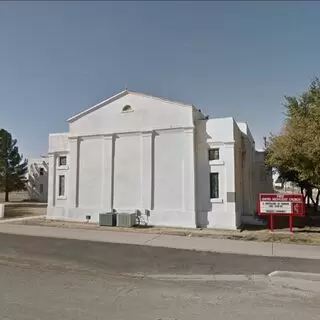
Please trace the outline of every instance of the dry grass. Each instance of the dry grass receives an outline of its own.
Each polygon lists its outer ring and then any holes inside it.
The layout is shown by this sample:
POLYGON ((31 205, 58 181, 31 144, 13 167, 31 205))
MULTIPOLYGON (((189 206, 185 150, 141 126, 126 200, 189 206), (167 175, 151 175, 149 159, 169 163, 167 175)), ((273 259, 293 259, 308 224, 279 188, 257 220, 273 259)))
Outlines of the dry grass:
MULTIPOLYGON (((30 202, 28 192, 26 191, 22 191, 20 192, 14 192, 10 193, 9 198, 10 202, 5 204, 5 209, 4 218, 6 219, 31 216, 46 215, 46 204, 35 202, 30 202)), ((0 192, 0 203, 5 203, 5 194, 2 192, 0 192)))
POLYGON ((302 232, 290 234, 288 231, 279 233, 280 232, 273 232, 267 231, 263 233, 255 233, 258 231, 251 231, 250 233, 237 236, 226 236, 226 239, 239 240, 251 241, 266 242, 288 243, 299 244, 305 244, 320 245, 320 234, 316 233, 310 234, 312 233, 302 233, 302 232))
POLYGON ((12 203, 5 206, 5 210, 4 217, 6 219, 22 217, 33 216, 45 215, 46 213, 46 205, 32 204, 22 204, 24 203, 18 204, 14 204, 12 203))
POLYGON ((202 237, 216 239, 245 240, 244 241, 272 242, 301 244, 320 245, 320 228, 308 228, 300 229, 291 234, 286 230, 271 232, 268 230, 254 230, 256 231, 245 230, 241 232, 237 230, 233 231, 227 230, 201 229, 172 228, 166 227, 142 227, 130 228, 108 227, 102 227, 94 223, 83 223, 75 222, 57 221, 42 219, 38 219, 34 220, 29 220, 21 222, 15 222, 19 224, 44 226, 70 228, 87 229, 101 231, 126 232, 161 234, 182 236, 195 237, 202 237))

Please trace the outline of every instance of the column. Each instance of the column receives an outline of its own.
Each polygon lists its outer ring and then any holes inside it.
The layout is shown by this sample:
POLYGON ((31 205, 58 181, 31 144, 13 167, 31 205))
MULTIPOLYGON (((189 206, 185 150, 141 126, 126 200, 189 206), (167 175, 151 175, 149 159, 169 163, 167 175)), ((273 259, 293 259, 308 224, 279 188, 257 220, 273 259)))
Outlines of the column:
POLYGON ((78 201, 79 179, 79 138, 77 137, 69 140, 70 151, 67 165, 69 167, 67 179, 66 181, 68 186, 68 191, 67 196, 68 200, 68 204, 70 208, 74 208, 78 207, 78 201))
POLYGON ((55 198, 56 196, 55 191, 55 187, 56 181, 55 183, 56 171, 56 157, 54 153, 50 153, 48 157, 48 202, 48 207, 53 207, 55 204, 55 198))
POLYGON ((141 208, 142 210, 146 209, 151 210, 153 207, 153 177, 154 165, 153 167, 154 159, 154 150, 153 141, 154 135, 152 131, 151 131, 141 133, 141 156, 140 165, 141 163, 140 170, 141 174, 140 185, 141 189, 140 193, 141 201, 141 208))
POLYGON ((183 172, 182 173, 183 178, 182 181, 182 210, 189 212, 195 212, 195 159, 194 136, 194 128, 184 129, 184 151, 182 167, 183 172))
POLYGON ((241 165, 242 161, 242 148, 238 148, 233 142, 226 142, 224 147, 225 163, 225 192, 225 214, 223 218, 220 223, 225 227, 233 229, 240 225, 240 218, 242 213, 243 203, 243 169, 241 165), (239 181, 235 180, 239 178, 239 181))
POLYGON ((103 165, 102 172, 103 176, 102 181, 102 205, 103 209, 111 213, 113 209, 114 189, 114 157, 115 143, 115 139, 114 135, 109 135, 104 137, 103 144, 103 165))
POLYGON ((235 203, 236 193, 240 190, 236 190, 236 176, 242 181, 243 172, 241 164, 242 154, 242 150, 236 149, 234 143, 225 143, 224 147, 225 163, 226 174, 224 182, 225 186, 224 190, 224 194, 223 196, 227 203, 235 203), (239 162, 238 165, 234 162, 238 159, 239 162), (236 166, 240 171, 236 173, 236 166), (238 155, 235 153, 239 153, 238 155))

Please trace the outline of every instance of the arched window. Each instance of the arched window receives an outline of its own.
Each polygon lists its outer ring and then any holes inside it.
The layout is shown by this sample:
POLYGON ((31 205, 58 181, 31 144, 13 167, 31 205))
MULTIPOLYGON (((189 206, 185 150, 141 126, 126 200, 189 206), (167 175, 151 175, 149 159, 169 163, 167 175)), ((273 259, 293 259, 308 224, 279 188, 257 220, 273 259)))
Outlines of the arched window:
POLYGON ((129 112, 133 111, 132 107, 130 105, 126 105, 122 108, 122 112, 129 112))

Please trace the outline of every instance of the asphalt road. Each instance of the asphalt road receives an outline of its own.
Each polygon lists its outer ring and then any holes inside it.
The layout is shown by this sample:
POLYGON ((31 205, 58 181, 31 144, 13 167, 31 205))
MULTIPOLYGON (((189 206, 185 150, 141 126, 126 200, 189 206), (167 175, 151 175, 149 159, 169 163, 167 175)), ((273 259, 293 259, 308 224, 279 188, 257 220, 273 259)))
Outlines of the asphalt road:
POLYGON ((0 233, 0 259, 8 258, 23 262, 30 260, 39 263, 63 265, 71 265, 75 268, 87 268, 110 274, 119 273, 148 273, 207 274, 267 274, 273 271, 278 270, 309 272, 320 272, 320 261, 316 260, 285 258, 252 256, 191 251, 187 250, 180 250, 168 248, 152 247, 135 245, 115 244, 74 240, 12 235, 0 233))
POLYGON ((25 320, 40 320, 71 319, 84 320, 93 319, 132 320, 215 319, 222 320, 236 319, 240 320, 295 319, 319 319, 320 309, 320 294, 297 289, 291 286, 281 286, 262 281, 236 281, 226 278, 222 281, 206 282, 198 282, 158 280, 137 277, 132 275, 137 273, 146 275, 169 274, 266 274, 275 270, 289 270, 311 272, 320 272, 319 261, 259 257, 206 253, 169 249, 55 239, 0 234, 0 319, 25 320))

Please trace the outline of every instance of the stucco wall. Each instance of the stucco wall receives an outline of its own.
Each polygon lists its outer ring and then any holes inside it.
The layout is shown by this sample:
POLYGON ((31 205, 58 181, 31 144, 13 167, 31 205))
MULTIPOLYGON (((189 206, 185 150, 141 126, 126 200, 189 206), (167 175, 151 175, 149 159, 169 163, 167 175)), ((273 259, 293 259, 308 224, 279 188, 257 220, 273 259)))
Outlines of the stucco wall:
POLYGON ((86 208, 98 207, 102 207, 102 179, 103 157, 103 139, 100 137, 96 138, 86 138, 80 139, 79 154, 79 192, 79 207, 86 208))
POLYGON ((132 93, 126 95, 70 123, 69 127, 70 131, 70 136, 80 136, 100 134, 149 131, 158 129, 184 127, 188 126, 193 127, 193 110, 192 106, 182 105, 156 98, 132 93), (126 112, 122 112, 123 107, 127 105, 131 106, 132 111, 126 112))
POLYGON ((235 205, 236 190, 235 189, 235 159, 234 120, 231 118, 221 118, 219 119, 201 120, 197 121, 196 140, 196 162, 197 210, 198 214, 197 219, 198 226, 213 228, 236 228, 237 224, 235 205), (210 172, 215 172, 219 174, 219 199, 210 199, 210 172), (219 160, 208 161, 208 150, 211 148, 219 148, 219 160))
POLYGON ((183 151, 183 133, 179 132, 171 133, 164 133, 166 132, 155 135, 155 172, 154 179, 155 177, 154 186, 154 208, 157 210, 169 210, 176 211, 174 210, 182 211, 183 189, 183 160, 184 156, 183 151))
POLYGON ((154 98, 129 94, 71 122, 69 135, 50 135, 51 166, 53 171, 58 172, 57 158, 62 154, 68 154, 68 161, 70 167, 65 168, 66 182, 68 186, 68 192, 63 199, 56 196, 58 188, 58 173, 51 176, 51 183, 55 184, 52 201, 48 209, 48 216, 65 219, 83 221, 87 215, 91 215, 91 221, 98 221, 99 213, 109 211, 114 209, 119 212, 140 210, 144 214, 146 209, 151 213, 143 218, 153 224, 159 225, 195 227, 194 139, 193 122, 193 113, 200 117, 200 112, 195 112, 193 107, 173 103, 154 98), (123 113, 121 108, 128 103, 132 107, 132 111, 123 113))
POLYGON ((69 179, 68 175, 70 166, 72 166, 69 155, 70 143, 68 133, 56 133, 49 135, 48 170, 48 205, 47 216, 50 218, 64 218, 66 214, 66 210, 68 203, 67 198, 69 191, 68 189, 69 179), (59 175, 65 175, 65 185, 66 191, 64 197, 58 197, 58 183, 59 175), (58 166, 59 156, 67 156, 67 166, 63 167, 58 166))
POLYGON ((237 125, 240 130, 236 130, 239 132, 239 137, 241 140, 241 144, 239 141, 239 174, 241 181, 242 197, 241 195, 242 205, 241 203, 242 210, 242 214, 252 214, 254 209, 253 206, 253 185, 254 157, 254 144, 255 144, 247 124, 238 122, 237 125))
POLYGON ((141 195, 141 184, 143 183, 141 180, 141 141, 140 135, 136 134, 137 135, 124 135, 117 138, 115 142, 114 175, 114 209, 121 211, 133 211, 136 209, 141 208, 141 203, 140 199, 141 195))
POLYGON ((51 217, 58 213, 62 219, 85 220, 85 215, 91 215, 91 221, 98 221, 98 213, 110 211, 110 207, 119 212, 132 212, 138 209, 143 213, 146 209, 150 210, 150 216, 144 218, 153 224, 172 226, 195 226, 194 181, 193 142, 193 131, 175 130, 171 131, 165 130, 148 135, 140 134, 125 134, 116 137, 113 146, 114 164, 109 172, 102 167, 109 161, 105 154, 103 145, 104 141, 103 137, 82 138, 79 147, 79 172, 78 183, 74 183, 70 176, 71 168, 58 169, 58 156, 65 153, 56 153, 54 162, 56 170, 55 181, 56 185, 54 203, 57 210, 48 209, 51 217), (64 197, 57 197, 58 191, 58 174, 65 174, 67 184, 73 183, 78 189, 78 203, 73 206, 70 192, 64 197), (112 192, 112 205, 106 204, 112 192), (112 184, 110 190, 105 187, 109 182, 112 184))
POLYGON ((252 215, 256 208, 256 203, 257 195, 261 189, 266 187, 267 183, 257 182, 257 167, 255 155, 255 144, 247 124, 245 123, 237 123, 231 118, 223 118, 219 119, 212 119, 205 121, 198 121, 197 130, 196 157, 197 171, 197 197, 198 225, 219 228, 238 228, 241 224, 243 215, 252 215), (210 199, 209 190, 209 172, 215 172, 219 173, 219 183, 220 195, 219 199, 210 199), (216 161, 208 161, 208 148, 219 148, 220 154, 220 159, 216 161))
POLYGON ((172 132, 164 131, 163 132, 157 131, 154 138, 154 181, 153 204, 150 216, 150 222, 157 225, 195 227, 196 223, 195 198, 195 178, 194 147, 194 132, 192 128, 185 130, 173 130, 172 132))
MULTIPOLYGON (((238 147, 236 162, 236 184, 241 194, 237 201, 237 207, 242 216, 253 216, 257 208, 258 195, 263 189, 267 190, 268 182, 260 182, 260 173, 261 165, 265 170, 264 159, 264 155, 257 153, 255 149, 255 143, 249 129, 247 124, 237 122, 239 133, 240 131, 241 143, 237 143, 238 147)), ((266 171, 262 174, 265 175, 266 171)), ((264 177, 268 180, 267 176, 264 177)))
POLYGON ((244 211, 245 201, 244 197, 248 196, 248 191, 246 191, 243 180, 245 161, 243 146, 244 147, 243 137, 243 133, 239 128, 237 123, 234 124, 235 140, 235 151, 234 155, 235 163, 235 180, 236 198, 236 202, 235 207, 237 219, 237 225, 240 225, 241 221, 241 217, 244 211))
POLYGON ((69 142, 68 137, 69 139, 69 133, 54 133, 49 135, 49 146, 48 153, 59 152, 65 152, 69 151, 69 142))

